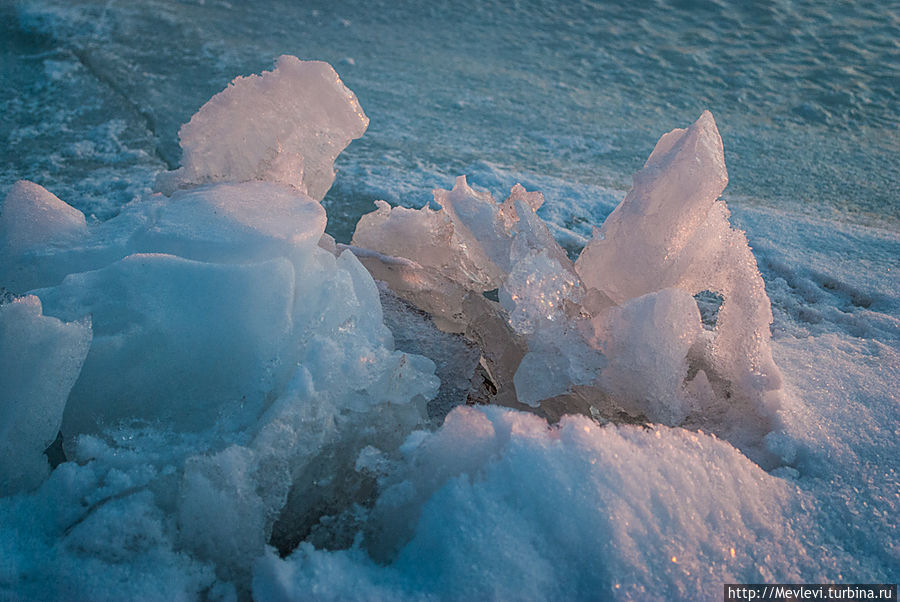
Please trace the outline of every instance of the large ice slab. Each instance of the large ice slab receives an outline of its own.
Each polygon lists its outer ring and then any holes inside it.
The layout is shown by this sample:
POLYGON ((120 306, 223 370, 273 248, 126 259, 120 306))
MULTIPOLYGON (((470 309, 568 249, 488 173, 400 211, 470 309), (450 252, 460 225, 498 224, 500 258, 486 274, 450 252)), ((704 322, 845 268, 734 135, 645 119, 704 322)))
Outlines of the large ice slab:
POLYGON ((62 428, 68 439, 125 423, 149 421, 179 431, 201 432, 215 424, 226 431, 249 428, 302 368, 322 396, 341 410, 363 412, 381 404, 413 404, 415 415, 438 388, 433 362, 395 349, 390 331, 383 324, 377 287, 354 255, 319 248, 326 221, 324 208, 306 192, 311 186, 320 199, 333 179, 332 160, 349 141, 363 132, 367 121, 356 100, 328 65, 282 56, 273 72, 241 79, 201 109, 184 131, 185 167, 170 178, 183 177, 169 196, 156 194, 127 205, 116 218, 87 227, 81 214, 36 184, 22 182, 11 191, 2 218, 4 240, 14 241, 0 248, 2 284, 19 293, 34 289, 50 315, 70 321, 92 315, 95 335, 86 363, 68 399, 62 428))
POLYGON ((91 314, 95 337, 83 369, 66 405, 63 432, 69 434, 93 432, 122 420, 164 420, 175 428, 194 429, 206 427, 231 414, 250 414, 232 417, 245 424, 259 410, 266 393, 275 386, 276 369, 292 326, 293 268, 287 259, 238 266, 201 263, 167 255, 135 254, 98 271, 69 275, 60 286, 36 291, 48 314, 70 321, 91 314))
POLYGON ((43 452, 57 436, 70 390, 78 377, 89 348, 92 334, 89 316, 84 314, 69 322, 43 315, 41 303, 37 297, 32 295, 0 302, 0 412, 0 496, 37 486, 46 476, 49 466, 43 452))
POLYGON ((182 168, 159 176, 156 187, 170 195, 175 189, 221 181, 238 182, 253 180, 266 180, 294 186, 318 200, 322 199, 334 180, 333 161, 350 141, 361 136, 368 125, 368 120, 353 93, 344 86, 334 69, 328 63, 317 61, 302 61, 295 57, 286 55, 279 58, 273 71, 237 78, 224 90, 208 101, 179 132, 183 151, 182 168))
MULTIPOLYGON (((708 292, 719 294, 722 300, 713 329, 695 349, 690 362, 699 378, 691 389, 696 403, 703 405, 702 398, 717 397, 724 406, 747 404, 745 413, 755 414, 751 421, 764 431, 780 405, 781 373, 773 361, 769 344, 772 313, 765 287, 744 233, 730 226, 728 209, 719 196, 727 183, 722 142, 711 113, 705 112, 690 128, 675 130, 661 137, 642 170, 635 175, 633 189, 610 215, 577 260, 576 269, 587 287, 618 304, 643 295, 676 287, 692 295, 708 292)), ((685 316, 676 332, 692 337, 698 326, 697 316, 685 316)), ((597 312, 594 323, 598 338, 603 339, 604 311, 597 312)), ((669 392, 673 400, 685 395, 680 387, 669 392)))
POLYGON ((201 261, 224 263, 245 262, 281 256, 291 256, 316 245, 324 232, 326 221, 325 209, 317 201, 291 188, 270 182, 254 181, 241 183, 228 183, 176 191, 170 199, 155 197, 146 201, 152 206, 140 209, 148 216, 145 224, 129 236, 128 249, 134 252, 163 252, 201 261))

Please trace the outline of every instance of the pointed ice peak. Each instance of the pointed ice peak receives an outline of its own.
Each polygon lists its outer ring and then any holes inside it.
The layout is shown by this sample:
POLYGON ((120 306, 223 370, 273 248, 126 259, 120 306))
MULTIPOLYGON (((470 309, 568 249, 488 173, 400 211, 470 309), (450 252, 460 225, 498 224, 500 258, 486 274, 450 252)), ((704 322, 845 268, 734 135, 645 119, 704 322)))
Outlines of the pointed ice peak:
POLYGON ((458 176, 451 191, 439 189, 434 190, 434 199, 442 208, 453 224, 456 234, 467 247, 475 262, 496 277, 500 277, 498 270, 508 269, 510 237, 498 213, 500 207, 489 192, 480 192, 470 187, 465 176, 458 176))
POLYGON ((507 230, 512 230, 518 220, 522 217, 516 207, 520 202, 524 202, 526 207, 530 208, 529 213, 535 213, 543 204, 545 199, 542 193, 538 191, 528 192, 521 184, 517 183, 513 187, 508 198, 502 204, 499 209, 499 215, 507 230))
POLYGON ((696 236, 703 236, 699 232, 728 181, 722 141, 711 113, 706 110, 690 128, 672 130, 661 137, 642 170, 635 174, 633 187, 607 219, 583 252, 577 264, 579 271, 587 286, 605 291, 617 303, 668 286, 662 279, 675 273, 670 269, 696 236), (611 279, 611 273, 618 273, 617 277, 611 279))
POLYGON ((461 175, 456 177, 453 188, 449 191, 442 189, 435 189, 433 192, 435 202, 448 211, 454 211, 454 207, 457 205, 467 208, 483 206, 484 203, 495 204, 492 195, 488 192, 480 192, 469 186, 465 175, 461 175))
POLYGON ((634 177, 634 186, 623 204, 623 208, 644 214, 669 213, 676 210, 680 212, 688 206, 704 212, 720 196, 729 181, 725 165, 723 144, 713 117, 709 111, 704 111, 697 121, 688 128, 672 130, 661 137, 642 169, 634 177))
POLYGON ((352 140, 361 137, 368 125, 368 120, 354 93, 344 86, 338 75, 328 63, 317 61, 302 61, 293 56, 284 55, 279 58, 273 71, 237 78, 224 90, 212 98, 181 128, 179 135, 184 153, 182 168, 162 174, 157 181, 157 188, 168 195, 175 190, 213 182, 261 180, 273 181, 295 187, 317 200, 322 199, 334 180, 333 161, 352 140))
MULTIPOLYGON (((622 308, 640 297, 656 295, 667 289, 679 289, 692 296, 707 290, 724 298, 701 369, 716 382, 727 382, 730 398, 746 400, 756 417, 743 416, 748 422, 756 419, 760 436, 772 426, 766 421, 774 415, 781 378, 769 346, 772 313, 762 278, 743 232, 730 227, 728 207, 718 198, 727 183, 722 142, 711 113, 705 112, 688 129, 676 129, 662 136, 642 170, 635 175, 633 188, 603 224, 577 260, 575 269, 589 291, 595 289, 622 308)), ((682 321, 684 327, 698 330, 699 314, 682 321)), ((608 316, 594 319, 597 329, 608 316)), ((599 317, 605 311, 601 303, 599 317)))
MULTIPOLYGON (((722 152, 723 146, 713 115, 709 110, 705 110, 693 125, 686 128, 677 128, 663 135, 659 140, 645 163, 644 168, 648 168, 665 161, 667 156, 673 151, 677 153, 683 150, 685 144, 693 144, 689 148, 698 151, 705 146, 706 153, 694 152, 698 155, 706 155, 713 158, 722 152)), ((721 166, 724 168, 724 161, 721 166)))
POLYGON ((13 185, 3 203, 0 218, 0 247, 4 246, 14 254, 33 248, 58 242, 68 241, 87 233, 87 228, 85 218, 82 212, 69 205, 41 186, 33 182, 21 180, 13 185))

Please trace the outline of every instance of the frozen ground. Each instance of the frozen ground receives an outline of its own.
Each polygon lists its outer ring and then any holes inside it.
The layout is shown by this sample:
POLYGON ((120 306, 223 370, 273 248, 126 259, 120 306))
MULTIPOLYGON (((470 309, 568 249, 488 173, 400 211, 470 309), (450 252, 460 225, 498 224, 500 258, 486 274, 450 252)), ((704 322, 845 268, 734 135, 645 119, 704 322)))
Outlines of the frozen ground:
MULTIPOLYGON (((169 177, 174 197, 129 201, 147 194, 160 172, 184 164, 175 139, 177 127, 235 74, 257 72, 284 49, 254 31, 286 28, 260 12, 235 21, 228 5, 67 6, 27 2, 15 8, 4 43, 4 75, 31 93, 6 98, 4 196, 17 178, 32 178, 87 215, 86 221, 42 189, 23 186, 3 206, 4 287, 17 294, 34 290, 38 296, 0 304, 4 475, 0 512, 0 597, 15 599, 234 599, 534 598, 718 599, 722 582, 896 582, 900 579, 897 519, 900 512, 900 239, 896 225, 896 161, 890 158, 897 118, 882 80, 896 65, 889 42, 843 40, 846 62, 858 62, 871 93, 778 111, 779 87, 758 86, 761 103, 787 121, 765 124, 744 105, 716 111, 738 200, 729 200, 732 224, 745 231, 774 315, 768 345, 784 382, 771 430, 762 440, 736 438, 735 430, 664 426, 677 420, 649 404, 652 425, 572 415, 553 427, 531 413, 488 405, 446 410, 464 396, 480 352, 375 284, 351 254, 318 242, 326 217, 290 156, 309 151, 302 132, 246 168, 232 164, 218 170, 271 181, 215 184, 216 178, 169 177), (42 450, 62 423, 67 459, 50 473, 42 450), (179 34, 157 42, 173 55, 166 65, 145 48, 160 31, 179 34), (838 133, 840 117, 860 127, 838 133), (24 263, 8 259, 37 248, 24 263), (189 15, 206 19, 191 30, 189 15)), ((662 103, 651 118, 625 128, 627 112, 610 110, 575 133, 566 129, 603 103, 625 102, 634 89, 612 87, 609 97, 567 92, 562 116, 545 115, 547 100, 584 75, 577 66, 544 95, 545 80, 529 74, 507 95, 464 67, 474 47, 463 43, 448 70, 472 76, 472 87, 430 96, 427 71, 390 70, 451 34, 404 37, 392 62, 363 51, 398 25, 374 10, 357 15, 307 14, 302 27, 317 33, 303 54, 331 59, 373 123, 339 160, 337 181, 323 201, 330 233, 346 244, 374 198, 417 209, 464 172, 470 185, 502 201, 517 182, 546 196, 537 214, 572 260, 625 195, 620 187, 662 132, 689 124, 718 99, 693 90, 699 107, 662 103), (329 43, 342 31, 350 42, 336 51, 329 43), (535 112, 513 120, 518 101, 535 112), (466 120, 488 111, 486 125, 466 120)), ((772 11, 774 26, 762 15, 743 15, 763 33, 794 18, 823 45, 838 15, 772 11)), ((884 10, 877 26, 864 5, 851 21, 859 27, 896 28, 896 13, 884 10)), ((658 38, 665 10, 648 13, 647 35, 658 38)), ((654 351, 652 331, 629 331, 654 351)), ((652 71, 661 98, 678 99, 652 71)), ((651 62, 662 48, 658 40, 648 44, 651 62)))

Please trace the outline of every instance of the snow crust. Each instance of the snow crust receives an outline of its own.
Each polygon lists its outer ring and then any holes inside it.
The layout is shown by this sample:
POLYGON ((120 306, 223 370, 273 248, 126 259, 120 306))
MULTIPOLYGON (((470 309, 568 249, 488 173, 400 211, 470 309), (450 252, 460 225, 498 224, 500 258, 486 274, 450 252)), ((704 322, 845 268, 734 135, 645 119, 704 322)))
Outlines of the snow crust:
POLYGON ((313 590, 321 600, 396 597, 404 599, 719 599, 725 582, 784 581, 826 576, 829 564, 854 565, 842 550, 831 549, 821 558, 823 533, 798 510, 812 501, 791 482, 769 475, 728 444, 712 436, 663 427, 600 426, 587 417, 567 416, 553 429, 537 416, 496 407, 454 409, 440 430, 412 444, 403 466, 387 479, 362 547, 332 554, 305 545, 283 560, 270 553, 258 562, 253 595, 266 600, 291 600, 313 590), (377 560, 391 563, 381 568, 364 550, 377 560))
POLYGON ((501 203, 460 176, 452 189, 434 191, 435 208, 409 209, 377 201, 375 212, 362 216, 349 246, 328 236, 322 198, 334 178, 333 158, 367 126, 358 102, 328 65, 281 56, 272 72, 237 79, 183 127, 184 165, 158 178, 160 192, 127 205, 112 219, 96 224, 36 184, 21 181, 6 195, 0 224, 0 599, 318 599, 719 599, 725 582, 891 582, 897 578, 897 442, 898 294, 888 281, 868 285, 835 259, 862 247, 879 249, 876 274, 896 269, 897 238, 842 231, 830 241, 819 226, 743 211, 737 217, 756 237, 757 258, 720 197, 727 180, 721 139, 711 114, 662 137, 624 199, 590 239, 559 224, 561 215, 587 209, 561 207, 517 183, 501 203), (786 241, 796 241, 806 267, 786 265, 786 241), (774 306, 778 329, 795 328, 788 339, 770 340, 774 306), (878 537, 859 535, 851 525, 864 519, 878 537), (865 426, 861 435, 848 432, 845 423, 865 426), (47 449, 61 430, 62 450, 47 449))
POLYGON ((40 298, 29 294, 0 305, 0 382, 4 383, 0 391, 0 496, 36 487, 47 475, 49 466, 43 451, 56 439, 69 392, 79 373, 91 343, 91 325, 90 318, 75 322, 63 322, 55 318, 43 315, 40 298))

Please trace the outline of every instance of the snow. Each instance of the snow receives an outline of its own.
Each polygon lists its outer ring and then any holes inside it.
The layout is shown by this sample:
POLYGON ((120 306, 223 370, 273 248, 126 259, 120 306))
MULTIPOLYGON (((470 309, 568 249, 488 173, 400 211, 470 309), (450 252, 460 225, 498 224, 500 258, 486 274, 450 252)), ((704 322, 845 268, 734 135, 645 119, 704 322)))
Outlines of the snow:
POLYGON ((361 548, 329 553, 304 545, 284 560, 270 554, 260 560, 254 581, 254 595, 261 599, 290 600, 314 590, 319 599, 381 599, 395 596, 402 599, 720 599, 723 582, 789 582, 826 579, 833 564, 854 568, 856 562, 838 547, 824 548, 827 535, 801 509, 814 500, 791 480, 768 475, 730 445, 709 435, 664 427, 600 426, 586 417, 565 417, 555 429, 534 415, 493 407, 455 409, 440 430, 422 440, 388 485, 375 508, 374 523, 361 548), (378 566, 364 551, 366 546, 376 561, 391 560, 387 567, 378 566))
POLYGON ((334 157, 368 124, 357 100, 328 65, 281 56, 274 71, 235 80, 182 128, 183 166, 159 177, 160 192, 127 204, 110 220, 88 223, 81 213, 36 184, 21 181, 8 193, 0 219, 0 452, 0 598, 47 599, 719 599, 723 582, 891 582, 897 579, 898 398, 900 299, 894 278, 900 244, 896 233, 810 220, 775 210, 728 208, 720 197, 727 182, 722 142, 711 114, 662 137, 628 193, 591 238, 579 215, 601 221, 613 205, 608 194, 539 176, 556 199, 507 180, 525 179, 489 165, 477 174, 510 194, 503 202, 461 176, 451 190, 434 190, 435 208, 409 209, 382 202, 360 219, 350 246, 328 236, 322 198, 334 179, 334 157), (52 470, 45 451, 60 430, 65 457, 52 470))

